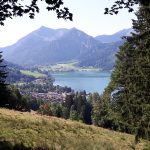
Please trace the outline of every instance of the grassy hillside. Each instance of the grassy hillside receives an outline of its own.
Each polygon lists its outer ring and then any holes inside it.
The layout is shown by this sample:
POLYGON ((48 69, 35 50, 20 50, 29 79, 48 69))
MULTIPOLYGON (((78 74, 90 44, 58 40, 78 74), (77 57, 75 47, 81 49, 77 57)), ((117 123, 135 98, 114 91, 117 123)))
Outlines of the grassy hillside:
POLYGON ((34 71, 36 72, 34 72, 27 70, 20 70, 21 73, 26 75, 35 77, 36 78, 45 77, 46 75, 45 74, 41 74, 41 73, 34 71))
MULTIPOLYGON (((54 117, 42 116, 34 114, 28 113, 24 113, 11 110, 4 109, 0 109, 0 149, 6 149, 1 147, 3 146, 12 147, 14 144, 22 149, 29 149, 30 146, 32 149, 47 150, 45 149, 55 150, 55 149, 60 150, 133 150, 133 145, 134 137, 131 135, 125 134, 91 126, 85 125, 81 123, 60 119, 54 117)), ((141 150, 145 147, 146 141, 142 141, 141 143, 136 146, 136 150, 141 150)))

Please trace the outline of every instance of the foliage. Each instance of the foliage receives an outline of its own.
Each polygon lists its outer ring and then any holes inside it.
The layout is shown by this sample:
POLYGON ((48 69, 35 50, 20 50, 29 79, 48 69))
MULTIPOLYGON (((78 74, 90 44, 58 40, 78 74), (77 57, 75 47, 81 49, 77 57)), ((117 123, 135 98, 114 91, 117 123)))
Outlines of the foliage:
POLYGON ((8 71, 8 75, 6 79, 6 83, 12 84, 17 83, 31 82, 31 81, 35 80, 35 77, 33 76, 26 75, 21 73, 20 69, 23 69, 21 68, 16 65, 11 64, 10 66, 10 63, 6 63, 7 67, 6 70, 8 71))
MULTIPOLYGON (((2 0, 0 3, 0 25, 4 25, 4 21, 8 18, 12 18, 11 19, 17 16, 23 16, 24 14, 28 14, 31 19, 33 19, 35 15, 35 14, 40 12, 40 8, 38 2, 39 4, 39 0, 31 0, 31 2, 29 3, 22 1, 17 0, 13 1, 6 0, 2 0)), ((46 4, 47 5, 46 8, 48 11, 55 11, 57 15, 58 18, 68 19, 72 20, 72 15, 67 7, 62 8, 63 2, 62 0, 41 0, 42 3, 44 1, 46 4)))
POLYGON ((4 92, 4 95, 1 94, 0 96, 1 96, 0 107, 4 107, 6 108, 13 109, 21 111, 30 111, 31 109, 34 110, 38 110, 40 105, 42 104, 42 101, 38 100, 37 102, 37 100, 33 100, 29 97, 21 95, 20 91, 14 86, 13 85, 9 86, 7 84, 7 87, 5 87, 5 92, 3 88, 0 92, 4 92), (2 97, 3 95, 3 99, 2 97))
POLYGON ((20 94, 19 90, 14 87, 15 86, 10 86, 5 83, 7 75, 6 70, 7 70, 6 65, 4 65, 1 53, 0 54, 0 107, 4 107, 8 108, 13 109, 24 111, 27 111, 28 109, 27 99, 20 94))
POLYGON ((7 86, 7 88, 5 94, 7 94, 6 98, 3 100, 5 100, 3 105, 0 107, 4 107, 6 108, 18 110, 23 111, 27 111, 29 110, 29 106, 28 104, 29 98, 25 98, 27 97, 21 95, 18 89, 15 88, 15 86, 7 86))
POLYGON ((78 93, 77 91, 75 94, 73 93, 68 94, 66 98, 59 103, 55 103, 45 102, 40 106, 39 113, 48 115, 52 116, 61 117, 67 119, 77 120, 87 124, 91 124, 92 123, 91 118, 91 114, 92 108, 91 103, 87 101, 86 97, 86 93, 82 92, 78 93))
POLYGON ((3 106, 5 102, 4 101, 7 95, 6 85, 5 81, 6 81, 7 74, 5 70, 6 66, 3 64, 2 53, 1 51, 0 54, 0 106, 3 106))
POLYGON ((129 9, 128 10, 128 12, 133 12, 134 10, 133 6, 138 4, 143 6, 144 7, 149 7, 150 2, 148 1, 150 0, 117 0, 117 2, 116 0, 110 9, 109 8, 105 8, 105 10, 104 14, 108 14, 113 15, 114 14, 118 14, 119 10, 125 8, 129 9))
POLYGON ((31 82, 26 83, 19 85, 17 85, 17 86, 21 92, 25 95, 31 95, 29 94, 33 92, 44 93, 48 93, 50 91, 54 91, 54 87, 53 85, 54 79, 52 77, 48 77, 46 78, 41 78, 34 80, 31 82))
POLYGON ((149 35, 150 31, 149 32, 150 26, 150 7, 140 7, 140 9, 137 13, 137 20, 133 20, 133 28, 135 31, 131 37, 126 37, 127 42, 120 48, 120 52, 117 55, 117 59, 115 69, 112 74, 111 81, 109 85, 104 94, 105 98, 104 98, 108 103, 108 105, 111 109, 106 112, 112 112, 111 115, 104 115, 108 117, 107 118, 106 123, 110 116, 114 120, 111 124, 117 125, 118 129, 126 132, 135 134, 135 142, 137 143, 141 137, 143 138, 150 139, 150 131, 149 127, 150 121, 149 117, 150 115, 150 107, 149 103, 150 97, 149 92, 150 94, 150 83, 149 79, 150 75, 150 39, 149 35))
POLYGON ((101 99, 99 94, 97 93, 93 93, 89 95, 89 101, 91 102, 92 106, 92 122, 93 124, 98 126, 100 118, 99 119, 100 115, 99 113, 101 109, 101 99))

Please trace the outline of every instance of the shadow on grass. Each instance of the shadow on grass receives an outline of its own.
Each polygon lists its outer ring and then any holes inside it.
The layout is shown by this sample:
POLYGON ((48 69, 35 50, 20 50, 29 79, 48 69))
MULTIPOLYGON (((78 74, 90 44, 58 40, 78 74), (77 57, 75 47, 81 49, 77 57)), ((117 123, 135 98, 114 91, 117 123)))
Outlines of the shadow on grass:
POLYGON ((22 144, 18 144, 12 145, 10 142, 6 141, 0 141, 0 150, 31 150, 31 148, 25 146, 21 143, 22 144))
POLYGON ((49 149, 47 145, 45 145, 41 147, 34 147, 36 148, 27 147, 22 143, 18 143, 14 145, 8 141, 0 141, 0 150, 51 150, 50 147, 49 149))

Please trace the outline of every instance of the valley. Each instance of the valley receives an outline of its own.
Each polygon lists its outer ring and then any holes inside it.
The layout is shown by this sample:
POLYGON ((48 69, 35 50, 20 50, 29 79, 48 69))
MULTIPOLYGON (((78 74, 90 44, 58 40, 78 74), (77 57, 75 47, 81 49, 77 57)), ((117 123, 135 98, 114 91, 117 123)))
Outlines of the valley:
POLYGON ((130 0, 100 1, 90 1, 48 0, 44 1, 32 0, 27 1, 23 0, 1 0, 0 3, 0 105, 0 150, 150 150, 150 0, 130 0))
MULTIPOLYGON (((113 99, 114 99, 116 93, 124 88, 116 89, 111 88, 115 85, 110 79, 113 74, 114 67, 119 48, 126 40, 121 39, 121 36, 130 34, 131 29, 122 30, 112 35, 102 35, 95 37, 93 37, 75 28, 67 29, 53 29, 42 27, 37 30, 32 32, 14 44, 8 47, 2 48, 5 60, 4 63, 7 67, 5 68, 8 73, 6 80, 8 90, 8 98, 4 103, 3 107, 16 110, 22 112, 24 117, 27 112, 31 115, 42 116, 42 124, 39 126, 43 125, 43 129, 50 134, 47 134, 48 138, 39 134, 39 132, 46 133, 42 130, 38 130, 38 135, 41 141, 46 138, 48 142, 43 143, 42 147, 57 149, 61 149, 74 147, 75 139, 68 144, 68 138, 63 144, 62 137, 66 138, 63 133, 66 134, 64 130, 58 133, 57 130, 61 131, 61 125, 54 119, 54 123, 59 126, 53 129, 54 124, 49 124, 43 117, 50 118, 56 117, 65 119, 65 123, 71 123, 71 128, 67 131, 67 136, 72 135, 69 137, 76 136, 81 137, 81 142, 85 147, 90 141, 95 143, 90 144, 86 149, 89 147, 97 149, 136 149, 147 148, 149 141, 142 140, 148 138, 144 135, 141 139, 139 144, 135 144, 132 137, 128 142, 127 138, 132 135, 124 137, 124 133, 118 133, 123 136, 117 135, 115 131, 124 132, 131 134, 135 134, 135 130, 128 126, 122 124, 122 120, 118 119, 112 109, 120 109, 115 107, 113 99), (83 125, 80 134, 76 129, 72 130, 75 126, 80 130, 80 123, 90 125, 87 130, 83 125), (110 141, 109 135, 113 136, 110 130, 114 130, 113 133, 115 133, 116 140, 111 142, 110 141), (96 133, 102 133, 104 129, 96 128, 101 127, 109 129, 108 135, 105 133, 98 135, 96 133), (87 141, 83 136, 89 137, 89 133, 93 140, 87 141), (55 134, 55 138, 52 138, 49 129, 54 131, 52 134, 55 134), (117 138, 119 143, 122 142, 122 144, 118 148, 116 142, 117 138), (99 141, 96 137, 105 139, 99 141), (51 127, 47 129, 47 124, 51 127), (51 144, 49 138, 53 140, 51 144), (92 125, 98 126, 94 128, 92 125), (90 132, 91 129, 94 132, 90 132)), ((4 143, 14 146, 19 145, 21 141, 23 147, 42 148, 37 143, 35 135, 32 140, 28 140, 29 133, 32 129, 32 121, 31 123, 26 116, 27 122, 30 123, 30 131, 28 131, 28 127, 24 124, 27 133, 16 131, 20 134, 24 134, 25 139, 29 142, 19 140, 17 144, 9 140, 7 134, 1 132, 4 143)), ((22 128, 17 119, 11 120, 10 118, 10 123, 15 121, 22 128)), ((79 149, 84 148, 79 143, 79 149)), ((35 124, 33 123, 34 128, 39 128, 35 124)), ((3 119, 0 119, 4 126, 3 119)), ((12 136, 15 133, 11 132, 12 136)), ((17 112, 13 112, 17 115, 17 112)), ((64 123, 60 121, 60 124, 64 123)))
POLYGON ((77 62, 72 62, 74 63, 68 63, 58 64, 47 66, 38 66, 31 68, 27 68, 22 67, 17 69, 14 64, 14 67, 8 66, 11 64, 8 64, 7 68, 11 68, 12 72, 10 70, 7 80, 7 82, 15 85, 19 87, 24 86, 26 85, 24 84, 30 84, 30 82, 38 81, 39 80, 43 81, 43 85, 45 80, 49 78, 53 78, 53 83, 56 87, 58 85, 64 87, 69 87, 76 91, 81 91, 85 90, 87 93, 96 92, 102 94, 105 88, 108 84, 110 79, 111 71, 103 71, 98 68, 90 67, 79 67, 77 66, 77 62))
POLYGON ((76 28, 66 29, 53 29, 42 26, 42 27, 32 32, 18 41, 18 42, 10 46, 1 49, 7 62, 6 63, 9 73, 7 78, 7 82, 16 86, 20 90, 22 94, 31 97, 31 99, 50 99, 48 95, 49 92, 53 92, 52 95, 59 95, 59 92, 55 90, 57 88, 61 91, 60 93, 66 92, 66 90, 71 92, 72 90, 76 92, 85 90, 88 93, 98 92, 100 95, 104 91, 110 80, 110 75, 114 65, 115 59, 115 55, 118 51, 118 47, 123 43, 121 36, 129 34, 131 31, 131 29, 122 30, 112 35, 105 35, 93 37, 76 28), (43 81, 39 84, 38 80, 43 81))

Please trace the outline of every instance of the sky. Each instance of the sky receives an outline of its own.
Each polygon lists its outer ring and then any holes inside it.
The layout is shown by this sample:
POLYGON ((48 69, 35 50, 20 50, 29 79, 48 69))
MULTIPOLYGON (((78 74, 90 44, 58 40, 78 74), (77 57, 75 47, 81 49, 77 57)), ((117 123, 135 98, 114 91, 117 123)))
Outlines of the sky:
POLYGON ((34 19, 31 19, 27 16, 21 17, 17 17, 12 19, 8 19, 4 22, 5 24, 4 26, 0 26, 0 47, 4 47, 12 44, 16 42, 21 38, 33 31, 41 27, 42 26, 44 26, 55 29, 60 28, 71 28, 75 27, 79 29, 92 36, 94 36, 106 34, 112 34, 119 31, 123 29, 131 28, 132 27, 132 23, 131 19, 135 19, 136 18, 134 14, 135 13, 130 13, 129 14, 127 10, 121 10, 119 14, 111 16, 112 15, 104 15, 104 8, 109 7, 113 4, 114 0, 64 0, 64 6, 68 7, 71 13, 73 13, 73 21, 66 21, 62 19, 57 19, 57 15, 53 12, 49 12, 45 9, 45 5, 44 2, 39 4, 40 8, 40 13, 36 15, 34 19))

